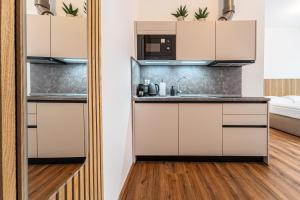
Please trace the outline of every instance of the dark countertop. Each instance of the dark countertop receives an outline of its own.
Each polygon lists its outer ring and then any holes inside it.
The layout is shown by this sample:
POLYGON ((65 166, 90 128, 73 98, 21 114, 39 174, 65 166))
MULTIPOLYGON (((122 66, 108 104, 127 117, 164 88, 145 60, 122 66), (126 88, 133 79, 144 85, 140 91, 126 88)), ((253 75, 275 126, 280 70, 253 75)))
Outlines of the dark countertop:
POLYGON ((87 95, 81 94, 33 94, 35 95, 31 95, 27 96, 27 102, 47 102, 52 103, 50 102, 67 103, 87 103, 87 95))
POLYGON ((203 96, 199 97, 195 96, 188 96, 184 97, 178 96, 170 96, 162 97, 158 96, 148 97, 139 97, 135 96, 133 97, 133 101, 137 103, 198 103, 248 103, 266 103, 270 100, 269 98, 261 97, 240 97, 226 96, 226 97, 219 95, 218 95, 210 97, 208 96, 203 96))

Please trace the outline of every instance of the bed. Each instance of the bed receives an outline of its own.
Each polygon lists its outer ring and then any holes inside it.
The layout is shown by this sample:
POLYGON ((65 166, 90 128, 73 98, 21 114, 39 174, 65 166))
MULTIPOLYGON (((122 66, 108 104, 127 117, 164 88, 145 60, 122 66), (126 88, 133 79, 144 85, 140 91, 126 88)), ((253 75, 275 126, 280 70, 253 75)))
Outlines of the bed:
POLYGON ((285 96, 281 97, 275 96, 269 96, 270 100, 271 98, 270 105, 270 127, 295 135, 300 136, 300 96, 285 96))

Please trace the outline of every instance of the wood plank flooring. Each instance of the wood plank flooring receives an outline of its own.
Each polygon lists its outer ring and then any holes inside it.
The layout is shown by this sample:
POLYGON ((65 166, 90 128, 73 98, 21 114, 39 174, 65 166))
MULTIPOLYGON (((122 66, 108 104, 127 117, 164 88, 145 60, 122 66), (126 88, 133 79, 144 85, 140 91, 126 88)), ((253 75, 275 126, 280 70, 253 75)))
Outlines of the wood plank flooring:
POLYGON ((28 176, 29 200, 45 200, 49 199, 51 195, 55 193, 76 171, 80 168, 81 164, 69 164, 65 165, 29 165, 29 169, 28 170, 29 174, 28 176))
POLYGON ((270 161, 269 166, 259 163, 201 163, 143 162, 137 162, 133 167, 132 172, 124 189, 120 199, 125 200, 162 200, 166 199, 177 200, 214 199, 218 200, 235 199, 266 199, 295 200, 300 198, 300 138, 271 129, 270 134, 270 161))

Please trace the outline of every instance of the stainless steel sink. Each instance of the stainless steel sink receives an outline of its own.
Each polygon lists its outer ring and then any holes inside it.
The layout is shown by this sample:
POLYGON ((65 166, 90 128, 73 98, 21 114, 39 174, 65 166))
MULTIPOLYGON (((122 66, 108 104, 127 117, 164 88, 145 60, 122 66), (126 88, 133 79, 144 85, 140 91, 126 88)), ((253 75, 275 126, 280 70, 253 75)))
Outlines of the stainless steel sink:
POLYGON ((215 98, 217 97, 209 95, 195 94, 180 94, 180 97, 189 98, 215 98))
POLYGON ((225 95, 219 94, 221 95, 217 94, 181 94, 178 96, 185 98, 239 98, 242 96, 238 95, 225 95))

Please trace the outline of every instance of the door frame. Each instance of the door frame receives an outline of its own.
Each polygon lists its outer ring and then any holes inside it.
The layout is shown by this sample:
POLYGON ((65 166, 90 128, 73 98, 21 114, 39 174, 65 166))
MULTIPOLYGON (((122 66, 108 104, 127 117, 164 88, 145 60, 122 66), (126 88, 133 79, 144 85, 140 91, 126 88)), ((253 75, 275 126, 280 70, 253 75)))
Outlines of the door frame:
MULTIPOLYGON (((23 200, 27 199, 27 164, 26 153, 27 149, 26 116, 26 49, 26 42, 25 36, 26 26, 26 14, 25 10, 26 6, 25 0, 18 0, 10 1, 0 0, 0 44, 1 48, 0 55, 0 199, 8 199, 12 200, 17 199, 23 200)), ((54 197, 59 197, 60 192, 66 189, 67 193, 71 187, 72 193, 79 194, 78 191, 83 191, 79 195, 84 195, 86 199, 103 199, 102 168, 102 128, 101 69, 101 0, 97 1, 89 0, 88 5, 88 62, 88 132, 89 150, 86 163, 73 176, 64 186, 57 191, 54 197), (78 180, 84 178, 84 184, 75 187, 74 181, 78 180)))

